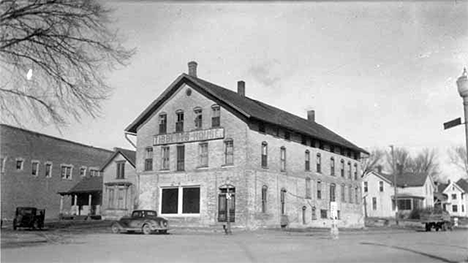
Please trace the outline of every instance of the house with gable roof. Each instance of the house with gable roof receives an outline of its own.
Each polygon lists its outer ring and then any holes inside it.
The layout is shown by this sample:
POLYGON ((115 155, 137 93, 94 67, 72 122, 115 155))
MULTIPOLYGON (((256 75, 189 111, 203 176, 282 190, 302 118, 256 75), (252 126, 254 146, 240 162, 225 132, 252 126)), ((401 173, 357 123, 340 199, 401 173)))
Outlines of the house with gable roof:
POLYGON ((443 209, 449 212, 451 216, 461 216, 466 217, 467 215, 466 207, 467 203, 466 196, 466 192, 464 188, 468 186, 465 180, 461 179, 459 181, 455 182, 449 180, 447 184, 442 184, 439 190, 445 197, 446 195, 446 200, 443 204, 443 209))
POLYGON ((197 63, 189 62, 189 73, 181 75, 125 129, 126 134, 136 136, 136 169, 139 180, 138 207, 144 209, 153 209, 173 222, 187 226, 222 227, 229 219, 235 227, 249 228, 266 227, 278 227, 282 225, 330 227, 332 215, 338 219, 338 225, 345 227, 360 227, 364 224, 361 201, 360 154, 368 152, 315 121, 315 111, 307 111, 307 118, 302 118, 247 96, 244 81, 239 81, 235 92, 204 80, 197 76, 197 63), (330 206, 331 202, 337 202, 336 210, 330 206))

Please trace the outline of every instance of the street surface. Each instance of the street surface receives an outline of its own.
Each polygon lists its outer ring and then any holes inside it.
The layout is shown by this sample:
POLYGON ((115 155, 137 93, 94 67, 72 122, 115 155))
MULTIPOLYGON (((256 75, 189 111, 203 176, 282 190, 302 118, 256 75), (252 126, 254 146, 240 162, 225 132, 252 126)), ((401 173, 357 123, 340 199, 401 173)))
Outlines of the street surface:
POLYGON ((15 246, 10 246, 2 241, 1 262, 219 262, 357 262, 468 262, 468 231, 459 229, 451 232, 425 232, 413 230, 401 230, 389 229, 374 231, 341 231, 338 241, 329 238, 329 232, 322 230, 311 232, 291 232, 268 230, 234 232, 230 237, 220 233, 175 230, 167 235, 118 234, 86 232, 80 233, 37 231, 24 232, 25 235, 38 235, 48 241, 43 243, 15 246))

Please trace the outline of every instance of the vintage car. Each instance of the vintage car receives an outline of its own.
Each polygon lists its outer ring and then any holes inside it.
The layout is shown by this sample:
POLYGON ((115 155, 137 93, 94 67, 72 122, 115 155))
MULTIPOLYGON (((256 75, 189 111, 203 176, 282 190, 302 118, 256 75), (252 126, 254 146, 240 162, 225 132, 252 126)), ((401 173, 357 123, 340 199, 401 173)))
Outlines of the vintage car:
POLYGON ((15 217, 13 221, 13 229, 16 230, 20 227, 25 227, 35 229, 41 229, 44 227, 45 209, 38 209, 34 207, 16 207, 15 217))
POLYGON ((157 232, 160 233, 167 233, 168 229, 168 220, 162 217, 158 217, 156 211, 150 210, 133 210, 131 217, 123 217, 119 220, 113 223, 111 227, 113 233, 130 232, 141 232, 146 235, 157 232))

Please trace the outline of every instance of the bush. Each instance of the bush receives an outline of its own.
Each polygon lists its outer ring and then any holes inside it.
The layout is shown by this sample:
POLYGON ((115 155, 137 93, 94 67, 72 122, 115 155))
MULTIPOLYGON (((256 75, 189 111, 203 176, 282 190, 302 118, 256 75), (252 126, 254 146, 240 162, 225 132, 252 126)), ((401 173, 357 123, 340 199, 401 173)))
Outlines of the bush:
POLYGON ((418 219, 422 218, 419 216, 422 214, 430 213, 441 214, 443 210, 439 207, 428 207, 424 208, 421 208, 413 209, 410 213, 408 217, 410 219, 418 219))

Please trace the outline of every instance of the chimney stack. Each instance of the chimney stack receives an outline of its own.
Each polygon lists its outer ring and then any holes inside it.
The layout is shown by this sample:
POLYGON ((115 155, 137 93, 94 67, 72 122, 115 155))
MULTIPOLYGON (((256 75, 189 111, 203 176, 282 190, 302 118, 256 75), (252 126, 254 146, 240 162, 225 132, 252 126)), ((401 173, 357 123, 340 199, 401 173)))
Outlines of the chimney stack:
POLYGON ((307 120, 313 122, 315 122, 315 112, 314 110, 310 110, 308 111, 307 112, 307 120))
POLYGON ((197 77, 197 63, 194 61, 192 61, 188 63, 188 73, 190 76, 197 77))
POLYGON ((377 165, 377 169, 378 173, 380 173, 381 175, 382 171, 382 165, 377 165))
POLYGON ((238 86, 237 89, 239 91, 237 91, 239 95, 244 96, 245 96, 245 82, 243 81, 238 81, 237 86, 238 86))

